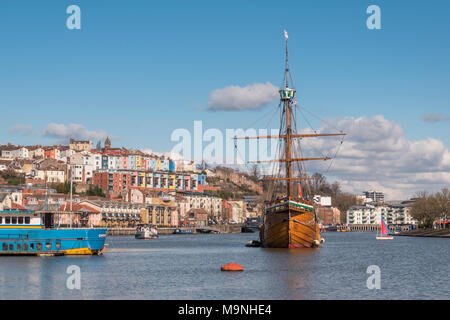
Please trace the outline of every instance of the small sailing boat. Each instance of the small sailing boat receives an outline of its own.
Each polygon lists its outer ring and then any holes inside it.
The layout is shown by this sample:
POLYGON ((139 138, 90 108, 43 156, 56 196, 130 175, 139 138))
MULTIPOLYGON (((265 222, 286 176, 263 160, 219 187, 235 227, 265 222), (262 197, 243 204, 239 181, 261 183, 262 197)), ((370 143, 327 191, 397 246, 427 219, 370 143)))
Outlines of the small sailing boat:
POLYGON ((377 233, 376 239, 379 240, 391 240, 394 238, 388 234, 390 234, 390 231, 387 226, 382 216, 381 217, 381 233, 379 236, 377 233))

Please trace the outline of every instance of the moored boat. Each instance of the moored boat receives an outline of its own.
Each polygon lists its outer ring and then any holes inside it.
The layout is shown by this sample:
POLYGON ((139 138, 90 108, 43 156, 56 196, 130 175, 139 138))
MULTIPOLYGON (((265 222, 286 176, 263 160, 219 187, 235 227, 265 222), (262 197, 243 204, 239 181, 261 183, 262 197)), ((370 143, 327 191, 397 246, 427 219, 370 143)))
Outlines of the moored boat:
POLYGON ((244 233, 251 233, 258 232, 260 231, 261 223, 261 219, 256 217, 257 218, 247 218, 242 227, 241 228, 241 232, 244 233))
POLYGON ((53 217, 54 213, 46 212, 40 212, 21 210, 13 210, 9 211, 0 211, 0 255, 34 255, 38 256, 47 255, 101 255, 104 249, 107 228, 55 228, 53 225, 53 217))
POLYGON ((192 229, 186 228, 178 228, 173 231, 173 234, 193 234, 192 229))
POLYGON ((157 228, 152 226, 149 224, 140 224, 136 229, 135 238, 138 239, 146 239, 144 240, 154 239, 158 238, 158 232, 157 228))
POLYGON ((263 247, 282 248, 305 248, 318 247, 323 241, 320 235, 319 222, 315 212, 311 194, 302 193, 301 183, 298 183, 298 192, 294 195, 293 188, 293 182, 298 181, 306 183, 311 178, 307 177, 305 167, 301 165, 304 161, 317 160, 329 160, 329 157, 305 157, 300 147, 300 139, 315 137, 334 136, 344 136, 346 133, 317 133, 299 134, 296 130, 296 111, 297 103, 295 99, 296 90, 293 85, 288 62, 288 36, 285 30, 286 48, 286 60, 285 65, 284 84, 279 91, 280 97, 280 125, 279 135, 273 135, 258 137, 235 137, 235 139, 278 139, 281 143, 278 149, 278 158, 266 161, 253 161, 252 163, 270 162, 275 163, 273 169, 275 177, 265 178, 264 180, 282 181, 286 183, 285 193, 277 195, 269 189, 265 194, 267 198, 263 221, 260 231, 260 241, 263 247), (294 169, 299 172, 294 176, 294 169))
POLYGON ((307 202, 306 200, 293 197, 289 198, 287 197, 275 201, 269 204, 266 208, 263 225, 260 232, 260 240, 264 247, 281 248, 305 248, 318 247, 321 242, 320 232, 312 202, 307 202))

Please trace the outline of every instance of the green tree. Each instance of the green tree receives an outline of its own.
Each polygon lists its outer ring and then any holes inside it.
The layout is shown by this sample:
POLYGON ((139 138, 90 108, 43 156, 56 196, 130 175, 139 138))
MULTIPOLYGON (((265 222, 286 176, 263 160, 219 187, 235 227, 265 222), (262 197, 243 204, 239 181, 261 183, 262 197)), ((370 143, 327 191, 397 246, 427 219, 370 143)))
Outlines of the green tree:
POLYGON ((53 186, 53 187, 57 192, 58 193, 69 194, 70 192, 70 182, 66 182, 64 183, 60 183, 53 186))
POLYGON ((105 197, 105 195, 101 187, 97 186, 89 185, 89 187, 86 193, 87 196, 96 196, 105 197))
POLYGON ((24 182, 24 174, 19 174, 12 169, 10 168, 0 172, 0 176, 5 179, 8 183, 10 185, 19 185, 24 182))
POLYGON ((359 204, 358 199, 355 195, 350 194, 346 193, 341 193, 343 194, 339 194, 332 197, 332 205, 340 210, 341 216, 340 214, 341 222, 342 223, 347 223, 346 219, 347 217, 346 213, 348 209, 352 206, 357 205, 359 204))
POLYGON ((436 202, 437 210, 437 218, 442 218, 446 221, 450 216, 450 191, 448 188, 444 188, 439 192, 437 192, 434 196, 436 202))

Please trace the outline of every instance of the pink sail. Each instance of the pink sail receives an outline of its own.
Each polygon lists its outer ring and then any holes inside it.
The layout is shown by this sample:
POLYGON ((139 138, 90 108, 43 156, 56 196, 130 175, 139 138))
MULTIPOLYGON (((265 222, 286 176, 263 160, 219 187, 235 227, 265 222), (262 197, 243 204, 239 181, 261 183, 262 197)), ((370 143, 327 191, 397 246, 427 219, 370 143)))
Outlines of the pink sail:
POLYGON ((381 235, 384 236, 389 234, 389 230, 386 225, 383 218, 381 216, 381 235))

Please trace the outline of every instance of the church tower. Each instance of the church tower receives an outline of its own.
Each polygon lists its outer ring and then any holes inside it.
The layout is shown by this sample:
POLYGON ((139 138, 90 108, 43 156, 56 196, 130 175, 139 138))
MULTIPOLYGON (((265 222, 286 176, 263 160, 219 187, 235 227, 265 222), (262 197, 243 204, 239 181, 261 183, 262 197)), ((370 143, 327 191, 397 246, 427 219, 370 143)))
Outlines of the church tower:
POLYGON ((109 137, 107 137, 104 144, 105 149, 110 149, 111 147, 111 141, 109 137))

